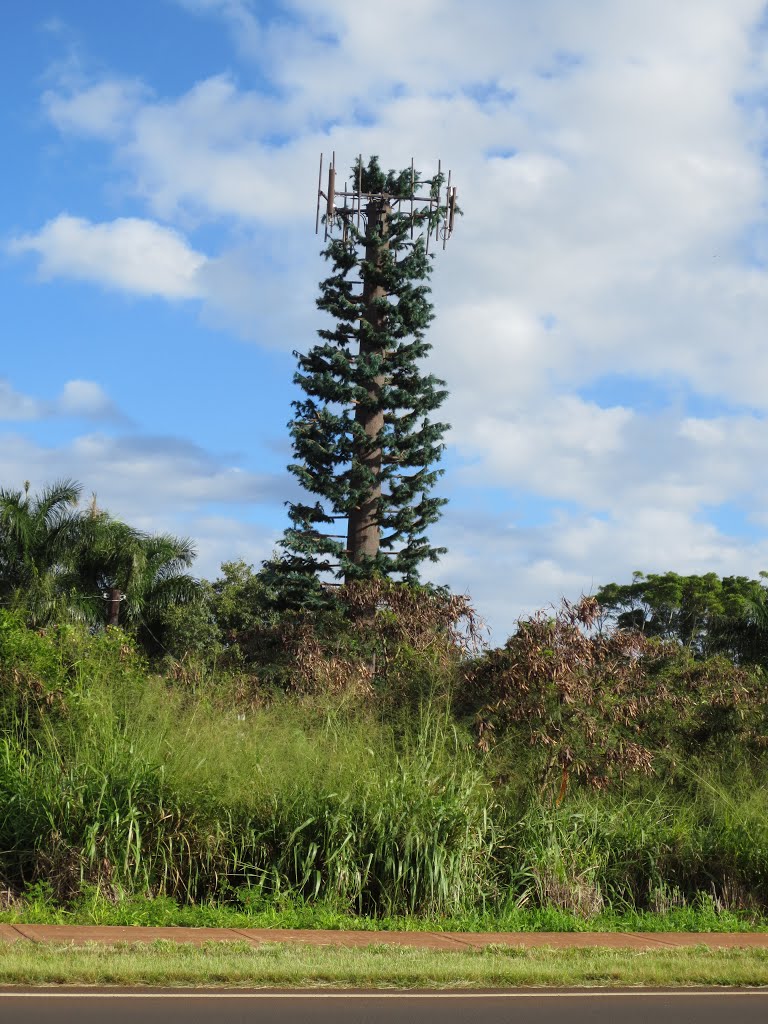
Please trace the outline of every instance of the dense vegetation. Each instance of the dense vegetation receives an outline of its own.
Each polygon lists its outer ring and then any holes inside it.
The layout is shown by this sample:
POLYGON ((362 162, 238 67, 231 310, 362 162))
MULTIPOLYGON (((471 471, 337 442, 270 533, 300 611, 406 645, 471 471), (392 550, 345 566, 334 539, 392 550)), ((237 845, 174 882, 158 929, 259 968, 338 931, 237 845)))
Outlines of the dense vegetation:
POLYGON ((79 621, 94 626, 112 622, 140 631, 145 642, 152 636, 153 628, 161 628, 160 617, 166 608, 197 599, 198 583, 184 572, 194 561, 195 552, 191 542, 165 534, 149 535, 115 519, 97 506, 95 495, 86 509, 79 508, 83 488, 71 480, 62 480, 44 488, 38 495, 31 494, 29 482, 22 491, 0 490, 0 603, 5 607, 22 609, 30 626, 59 621, 79 621))
POLYGON ((768 905, 767 735, 761 583, 752 581, 749 604, 736 602, 710 621, 720 631, 727 614, 750 637, 748 652, 723 645, 713 654, 705 641, 710 619, 684 635, 615 621, 631 609, 587 599, 519 622, 503 648, 487 649, 468 601, 442 591, 375 580, 334 589, 334 600, 321 610, 282 610, 270 589, 269 574, 230 562, 214 582, 194 582, 181 571, 191 559, 189 546, 169 538, 148 538, 92 507, 77 513, 75 489, 57 487, 38 496, 0 494, 0 873, 8 901, 42 896, 61 906, 87 898, 118 907, 132 900, 227 906, 249 914, 322 907, 325 914, 412 915, 513 924, 528 914, 542 925, 591 920, 606 912, 706 911, 713 926, 730 913, 757 920, 768 905), (118 581, 126 588, 119 627, 106 626, 101 589, 118 581), (130 559, 95 537, 124 536, 130 559))

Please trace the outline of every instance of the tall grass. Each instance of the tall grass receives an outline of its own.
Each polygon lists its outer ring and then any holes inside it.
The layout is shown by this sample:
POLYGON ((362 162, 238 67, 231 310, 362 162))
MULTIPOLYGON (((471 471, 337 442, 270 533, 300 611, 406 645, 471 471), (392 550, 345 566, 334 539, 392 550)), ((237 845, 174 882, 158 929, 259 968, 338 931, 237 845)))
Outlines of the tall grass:
POLYGON ((110 900, 125 895, 168 895, 182 902, 231 901, 255 909, 286 896, 331 903, 350 914, 456 916, 541 907, 588 918, 608 908, 682 909, 707 897, 714 911, 763 909, 768 899, 768 770, 759 758, 731 764, 712 756, 602 792, 575 787, 560 804, 536 787, 530 750, 509 751, 501 773, 497 755, 483 755, 442 704, 425 708, 409 727, 394 727, 369 710, 336 700, 282 698, 261 706, 240 704, 219 680, 191 691, 150 673, 117 636, 87 638, 75 631, 13 641, 13 631, 0 632, 0 718, 0 876, 14 890, 44 880, 64 901, 93 886, 110 900))
POLYGON ((0 843, 4 875, 13 882, 48 878, 64 897, 88 881, 116 891, 166 893, 193 900, 245 887, 252 902, 288 891, 306 898, 332 898, 364 912, 441 913, 477 905, 492 894, 493 872, 489 870, 497 841, 492 812, 493 797, 468 739, 452 725, 445 713, 425 713, 411 733, 399 737, 374 718, 331 707, 290 701, 244 713, 203 697, 171 690, 163 680, 115 670, 114 658, 77 667, 70 682, 64 714, 42 714, 31 744, 29 725, 15 720, 0 743, 0 843))
POLYGON ((588 916, 609 907, 642 908, 663 912, 708 897, 716 908, 741 911, 764 907, 768 896, 768 796, 765 765, 755 762, 728 766, 709 763, 677 767, 674 776, 657 775, 628 781, 620 789, 604 792, 577 790, 558 807, 555 802, 533 798, 518 802, 510 834, 507 858, 510 882, 538 905, 555 906, 588 916))

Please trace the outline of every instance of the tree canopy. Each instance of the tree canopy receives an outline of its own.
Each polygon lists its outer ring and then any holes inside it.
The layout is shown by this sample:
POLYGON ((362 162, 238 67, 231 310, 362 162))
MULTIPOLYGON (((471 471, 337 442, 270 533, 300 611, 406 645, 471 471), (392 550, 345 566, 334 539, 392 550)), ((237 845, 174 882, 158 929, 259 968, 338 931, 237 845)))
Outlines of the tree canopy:
POLYGON ((79 507, 83 487, 72 480, 60 480, 33 494, 28 483, 22 491, 0 490, 0 605, 22 608, 34 624, 43 625, 51 621, 80 621, 95 626, 107 621, 106 595, 115 591, 120 605, 117 623, 151 632, 161 613, 172 604, 182 604, 196 598, 198 582, 186 572, 194 560, 195 551, 191 541, 168 534, 147 534, 98 509, 94 501, 85 509, 79 507))
POLYGON ((738 663, 764 662, 768 656, 768 592, 765 581, 767 574, 761 572, 758 580, 742 576, 719 576, 714 573, 686 576, 670 571, 658 574, 647 574, 637 571, 629 584, 608 583, 600 588, 595 596, 603 610, 619 627, 636 629, 645 635, 676 641, 703 657, 722 653, 738 663))

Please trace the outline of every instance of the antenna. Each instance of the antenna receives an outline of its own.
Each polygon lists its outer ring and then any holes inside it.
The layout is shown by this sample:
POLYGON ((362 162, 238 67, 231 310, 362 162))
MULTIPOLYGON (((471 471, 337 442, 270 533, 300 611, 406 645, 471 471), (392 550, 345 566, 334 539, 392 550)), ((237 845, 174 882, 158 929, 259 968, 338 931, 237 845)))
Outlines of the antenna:
POLYGON ((320 205, 322 179, 323 159, 323 155, 321 152, 320 159, 318 181, 318 189, 316 215, 316 235, 319 229, 320 205))
POLYGON ((439 235, 440 209, 439 196, 440 198, 440 188, 442 176, 441 160, 438 160, 438 168, 437 177, 438 181, 437 194, 437 205, 435 222, 434 226, 436 239, 439 235))
POLYGON ((327 240, 329 232, 329 222, 332 222, 335 210, 335 181, 336 177, 335 154, 333 150, 332 159, 328 173, 328 182, 327 191, 324 195, 326 199, 325 238, 327 240))
POLYGON ((411 159, 411 187, 410 210, 410 215, 411 219, 410 228, 411 238, 413 238, 414 227, 413 223, 414 205, 415 180, 414 161, 413 156, 411 159))
POLYGON ((362 154, 360 154, 358 158, 358 173, 357 196, 357 226, 359 231, 361 223, 361 209, 362 187, 362 154))
POLYGON ((445 215, 445 225, 442 233, 443 243, 443 250, 445 250, 450 229, 449 225, 450 209, 451 183, 451 171, 449 170, 448 175, 446 192, 445 215))
POLYGON ((410 188, 405 195, 392 195, 382 192, 369 192, 363 190, 363 168, 362 155, 358 156, 357 171, 351 182, 345 182, 342 189, 337 188, 336 154, 333 150, 327 174, 327 186, 323 189, 323 153, 320 154, 317 195, 315 232, 319 234, 321 201, 324 206, 323 226, 325 241, 340 229, 342 241, 348 241, 350 223, 355 222, 359 233, 361 226, 367 230, 370 204, 383 204, 399 209, 403 203, 409 204, 410 232, 412 239, 416 229, 426 221, 425 246, 428 253, 431 237, 442 240, 444 250, 453 232, 456 212, 456 187, 451 185, 451 173, 449 169, 444 200, 442 194, 442 162, 438 161, 437 173, 423 184, 430 189, 428 193, 421 189, 415 172, 413 157, 410 166, 410 188))

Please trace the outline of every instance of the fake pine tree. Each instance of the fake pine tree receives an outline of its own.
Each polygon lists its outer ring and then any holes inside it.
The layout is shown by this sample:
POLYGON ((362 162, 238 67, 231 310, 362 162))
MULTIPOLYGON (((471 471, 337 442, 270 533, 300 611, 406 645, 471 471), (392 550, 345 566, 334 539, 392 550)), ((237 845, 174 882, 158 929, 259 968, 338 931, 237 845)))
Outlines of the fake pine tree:
POLYGON ((433 315, 428 286, 432 258, 427 248, 448 237, 456 210, 454 189, 444 189, 441 173, 422 183, 412 167, 402 172, 383 172, 375 156, 364 166, 360 160, 353 169, 351 188, 338 191, 332 166, 326 192, 319 192, 327 203, 326 236, 330 239, 324 254, 332 268, 322 285, 317 307, 331 315, 334 324, 318 332, 321 341, 305 354, 295 353, 299 365, 294 379, 306 396, 293 403, 295 415, 289 425, 295 460, 289 467, 311 498, 289 505, 290 526, 281 545, 287 550, 281 567, 296 583, 330 573, 348 582, 378 573, 416 583, 419 564, 437 558, 445 549, 432 547, 426 530, 438 520, 445 499, 430 494, 442 470, 437 468, 447 425, 432 418, 445 397, 444 382, 422 372, 420 364, 430 349, 424 335, 433 315))

